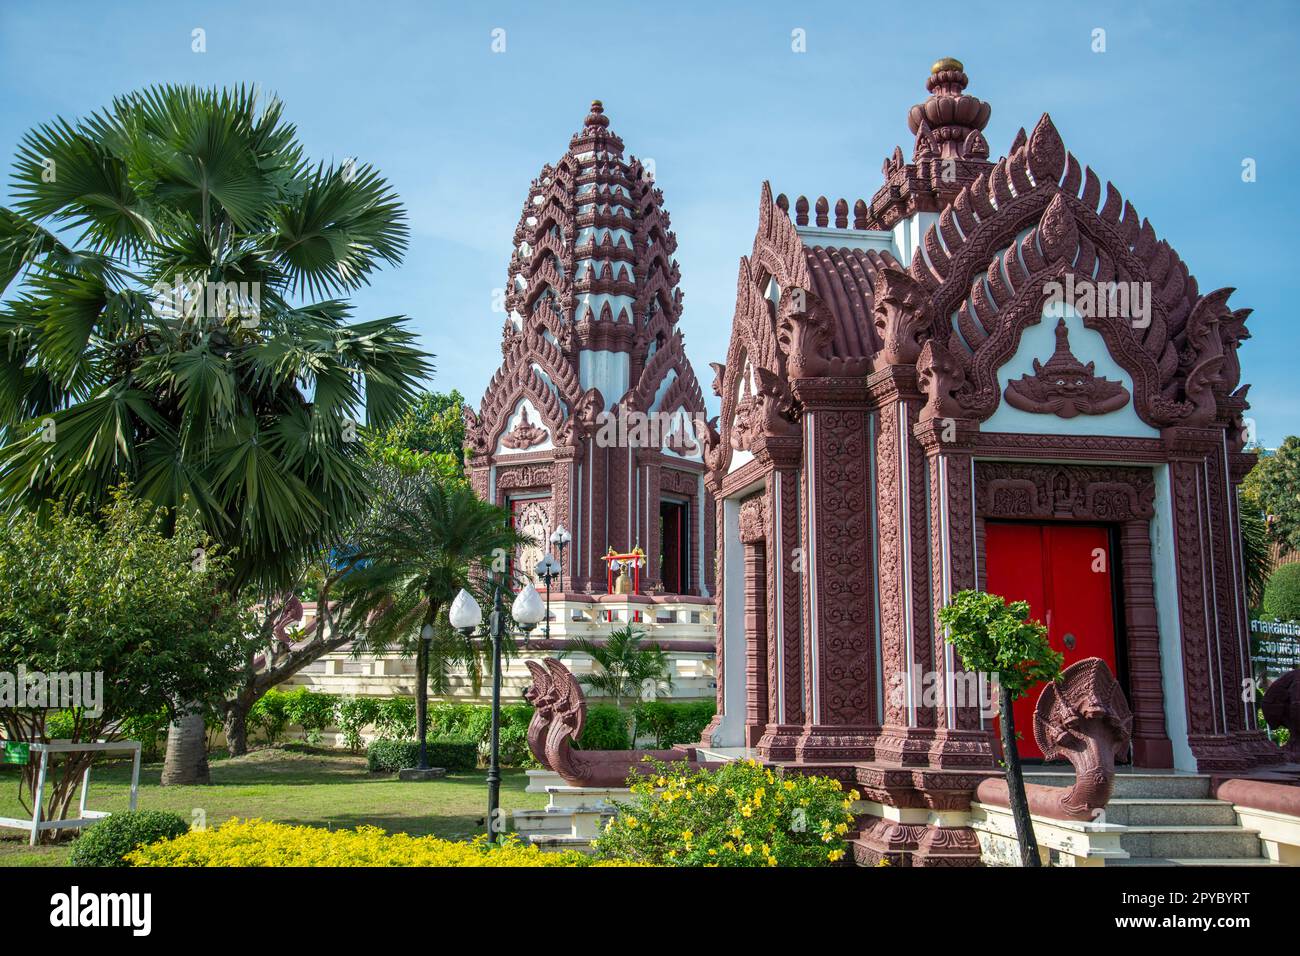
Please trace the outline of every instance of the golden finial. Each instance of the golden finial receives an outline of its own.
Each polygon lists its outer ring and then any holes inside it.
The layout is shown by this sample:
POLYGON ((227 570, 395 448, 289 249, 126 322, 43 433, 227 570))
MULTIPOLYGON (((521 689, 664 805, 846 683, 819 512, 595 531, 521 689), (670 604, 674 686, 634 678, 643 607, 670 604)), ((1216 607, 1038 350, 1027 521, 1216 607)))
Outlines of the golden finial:
POLYGON ((932 74, 947 70, 964 71, 964 67, 961 61, 951 57, 945 57, 938 60, 932 65, 931 72, 932 74))

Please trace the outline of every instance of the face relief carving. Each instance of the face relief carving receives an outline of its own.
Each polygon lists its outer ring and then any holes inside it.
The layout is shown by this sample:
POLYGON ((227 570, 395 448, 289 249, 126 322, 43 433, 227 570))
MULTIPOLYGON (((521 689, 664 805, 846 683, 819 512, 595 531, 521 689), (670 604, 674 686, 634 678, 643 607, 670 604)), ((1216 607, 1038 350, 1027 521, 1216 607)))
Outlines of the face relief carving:
POLYGON ((1068 419, 1080 414, 1099 415, 1118 410, 1127 404, 1130 396, 1125 386, 1095 375, 1095 363, 1082 364, 1072 353, 1069 342, 1069 335, 1065 320, 1060 319, 1056 327, 1056 350, 1045 364, 1033 360, 1034 374, 1022 376, 1018 381, 1010 382, 1005 389, 1005 398, 1012 407, 1032 413, 1049 413, 1068 419))

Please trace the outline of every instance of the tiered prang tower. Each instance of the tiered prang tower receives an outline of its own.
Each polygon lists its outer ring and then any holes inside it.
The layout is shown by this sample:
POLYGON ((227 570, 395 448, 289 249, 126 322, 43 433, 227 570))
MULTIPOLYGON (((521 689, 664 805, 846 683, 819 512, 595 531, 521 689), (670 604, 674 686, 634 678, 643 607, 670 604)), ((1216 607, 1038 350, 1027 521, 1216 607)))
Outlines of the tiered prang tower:
POLYGON ((569 530, 571 542, 562 555, 564 590, 603 592, 607 587, 605 554, 642 548, 647 558, 641 577, 643 592, 709 597, 712 591, 714 518, 712 498, 703 482, 704 400, 677 326, 682 310, 676 243, 650 161, 624 158, 624 142, 610 129, 602 104, 597 100, 563 156, 533 179, 516 229, 506 291, 501 365, 487 388, 478 412, 465 407, 468 472, 480 496, 509 508, 517 525, 542 543, 517 555, 520 569, 531 572, 557 526, 569 530))

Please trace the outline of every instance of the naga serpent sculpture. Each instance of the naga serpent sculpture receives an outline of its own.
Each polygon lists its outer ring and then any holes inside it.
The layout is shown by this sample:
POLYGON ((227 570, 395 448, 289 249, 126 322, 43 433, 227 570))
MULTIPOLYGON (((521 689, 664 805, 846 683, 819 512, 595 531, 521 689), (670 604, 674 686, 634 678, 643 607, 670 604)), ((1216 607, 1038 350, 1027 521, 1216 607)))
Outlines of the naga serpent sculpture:
POLYGON ((528 730, 528 745, 534 756, 544 767, 557 773, 572 787, 622 787, 631 772, 649 774, 653 768, 644 758, 685 766, 689 771, 718 765, 698 761, 695 747, 678 747, 667 750, 585 751, 574 749, 573 744, 581 734, 585 721, 587 705, 579 681, 558 659, 548 658, 541 661, 525 661, 533 677, 533 683, 523 694, 535 709, 528 730))
MULTIPOLYGON (((1033 734, 1045 760, 1069 760, 1077 778, 1071 787, 1053 787, 1026 783, 1025 790, 1032 814, 1058 819, 1091 820, 1105 807, 1113 792, 1116 758, 1128 753, 1134 717, 1120 687, 1103 660, 1087 658, 1065 668, 1058 682, 1050 683, 1042 691, 1034 711, 1033 734)), ((1005 778, 990 778, 982 781, 976 791, 977 801, 1004 806, 1010 805, 1005 778)))

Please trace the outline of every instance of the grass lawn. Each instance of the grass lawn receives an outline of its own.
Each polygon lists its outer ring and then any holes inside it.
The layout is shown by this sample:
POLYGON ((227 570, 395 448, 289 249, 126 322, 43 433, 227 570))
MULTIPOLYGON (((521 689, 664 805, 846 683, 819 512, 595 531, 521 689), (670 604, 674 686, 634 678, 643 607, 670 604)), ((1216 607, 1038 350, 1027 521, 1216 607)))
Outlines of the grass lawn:
MULTIPOLYGON (((484 771, 456 773, 429 783, 400 783, 393 774, 368 774, 364 757, 328 750, 277 747, 255 751, 243 757, 211 761, 211 785, 200 787, 160 787, 161 764, 145 765, 141 771, 139 809, 170 810, 192 821, 195 810, 203 810, 209 827, 233 817, 259 818, 290 824, 348 828, 372 824, 388 831, 463 840, 483 832, 487 795, 484 771)), ((27 832, 0 828, 0 866, 65 866, 72 841, 67 838, 58 845, 29 848, 27 832)), ((89 809, 124 812, 128 806, 131 763, 119 761, 92 769, 89 809)), ((528 779, 522 770, 503 770, 501 805, 505 811, 544 807, 546 795, 524 792, 528 779)), ((18 804, 18 768, 0 766, 0 816, 31 818, 18 804)))

